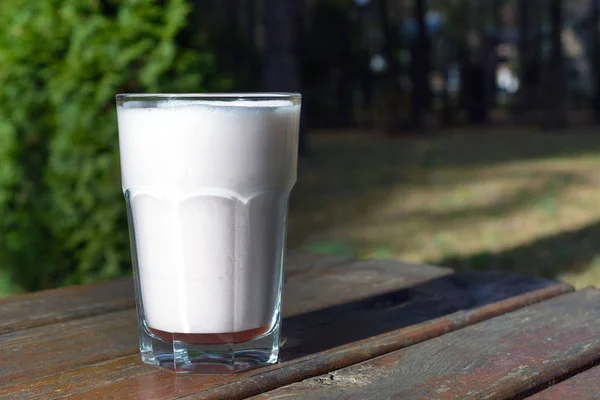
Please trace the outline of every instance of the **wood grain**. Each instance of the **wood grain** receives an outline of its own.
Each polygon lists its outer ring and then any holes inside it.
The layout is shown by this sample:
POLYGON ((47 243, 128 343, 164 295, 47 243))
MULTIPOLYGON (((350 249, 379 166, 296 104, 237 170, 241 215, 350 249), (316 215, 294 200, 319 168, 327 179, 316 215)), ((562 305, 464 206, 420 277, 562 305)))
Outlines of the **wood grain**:
POLYGON ((600 290, 588 289, 561 296, 486 321, 356 365, 256 396, 255 399, 281 399, 285 398, 320 399, 386 399, 390 398, 423 399, 503 399, 512 398, 592 363, 597 362, 600 357, 600 290))
POLYGON ((320 274, 309 272, 297 274, 286 291, 286 318, 283 325, 286 342, 282 351, 284 362, 271 367, 234 375, 205 375, 179 376, 141 364, 137 354, 2 388, 0 394, 15 399, 50 399, 56 392, 84 399, 109 399, 175 398, 187 395, 196 395, 200 398, 242 398, 310 377, 344 367, 442 334, 569 291, 569 286, 543 280, 483 274, 449 274, 446 269, 413 266, 389 262, 357 262, 349 264, 345 271, 339 271, 339 264, 323 268, 320 274), (330 306, 323 309, 314 309, 319 302, 330 306), (374 287, 384 289, 385 293, 376 294, 374 287), (390 285, 402 289, 389 292, 390 285), (340 299, 352 299, 344 304, 339 304, 340 299), (393 330, 370 338, 386 329, 393 330), (433 279, 425 279, 433 274, 433 279))
POLYGON ((527 398, 529 400, 562 400, 566 399, 587 400, 600 400, 600 365, 580 373, 571 378, 557 384, 532 396, 527 398))
POLYGON ((286 274, 292 275, 296 273, 316 268, 323 268, 337 264, 348 264, 354 261, 352 258, 342 256, 316 253, 311 253, 303 251, 286 251, 284 270, 286 274))
MULTIPOLYGON (((134 309, 125 310, 36 327, 0 335, 0 386, 9 382, 14 384, 56 373, 59 370, 67 370, 137 352, 137 324, 134 309)), ((395 289, 418 284, 450 273, 449 269, 425 266, 418 268, 407 265, 400 279, 397 271, 405 266, 395 262, 374 263, 358 261, 345 264, 341 267, 332 262, 330 267, 313 268, 296 273, 287 285, 284 293, 283 312, 284 317, 335 306, 343 302, 357 301, 395 289)), ((113 284, 109 282, 105 294, 110 297, 113 284)), ((79 287, 80 292, 88 293, 84 287, 79 287)), ((34 295, 38 300, 44 293, 34 295)), ((102 288, 94 286, 94 293, 102 288)), ((296 258, 295 265, 301 264, 296 258)), ((51 297, 53 292, 45 293, 51 297)))
POLYGON ((0 335, 15 331, 39 326, 121 310, 134 307, 133 286, 131 278, 124 278, 115 281, 85 285, 81 285, 0 299, 0 335))
POLYGON ((137 333, 135 313, 132 309, 80 319, 14 332, 0 336, 0 386, 22 382, 84 365, 103 361, 133 353, 137 348, 137 333))
MULTIPOLYGON (((0 299, 0 335, 18 330, 35 327, 127 309, 135 306, 132 281, 130 277, 107 282, 74 286, 21 295, 0 299)), ((350 259, 337 256, 314 254, 302 252, 291 252, 286 258, 286 274, 292 275, 317 268, 325 268, 334 264, 348 263, 350 259)))
MULTIPOLYGON (((446 268, 424 265, 415 265, 392 261, 355 260, 342 263, 334 263, 321 267, 312 267, 304 269, 289 269, 294 272, 289 277, 284 288, 283 312, 284 316, 297 315, 363 301, 370 302, 374 296, 383 295, 396 291, 404 291, 446 276, 452 275, 453 270, 446 268)), ((537 280, 536 285, 548 284, 550 281, 537 280)), ((445 287, 450 285, 442 283, 445 287)))

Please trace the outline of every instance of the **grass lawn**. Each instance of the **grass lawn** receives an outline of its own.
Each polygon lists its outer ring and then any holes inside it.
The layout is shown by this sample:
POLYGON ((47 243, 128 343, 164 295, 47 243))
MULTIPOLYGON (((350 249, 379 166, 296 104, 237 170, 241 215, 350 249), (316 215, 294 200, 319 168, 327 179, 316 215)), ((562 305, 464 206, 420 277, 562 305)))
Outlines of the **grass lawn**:
POLYGON ((579 288, 588 285, 600 285, 600 129, 578 129, 564 132, 540 133, 507 127, 456 132, 448 131, 434 137, 388 139, 376 134, 315 134, 311 137, 312 157, 301 161, 298 182, 292 193, 289 218, 288 241, 291 248, 347 255, 362 258, 398 258, 406 261, 450 266, 457 269, 499 269, 565 280, 579 288))

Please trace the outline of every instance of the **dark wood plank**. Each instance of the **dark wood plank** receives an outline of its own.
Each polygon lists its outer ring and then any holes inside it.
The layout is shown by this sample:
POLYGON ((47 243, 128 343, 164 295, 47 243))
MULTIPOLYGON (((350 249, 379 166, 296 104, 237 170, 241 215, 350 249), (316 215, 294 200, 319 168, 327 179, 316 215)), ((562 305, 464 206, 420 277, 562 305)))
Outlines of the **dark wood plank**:
MULTIPOLYGON (((135 307, 133 292, 133 284, 131 278, 123 278, 113 281, 93 284, 73 286, 30 294, 19 295, 0 299, 0 335, 14 331, 106 313, 135 307)), ((342 263, 348 263, 349 259, 344 257, 300 252, 291 252, 286 258, 286 280, 291 276, 316 268, 321 268, 342 263)))
POLYGON ((447 270, 423 266, 414 266, 390 262, 353 262, 343 271, 336 265, 324 268, 320 274, 309 272, 298 274, 287 287, 284 326, 285 343, 282 352, 283 362, 271 367, 234 375, 198 375, 178 376, 141 364, 137 354, 130 356, 0 388, 0 396, 5 395, 13 399, 48 399, 58 392, 84 399, 118 398, 123 399, 150 398, 172 398, 200 393, 201 398, 242 398, 316 375, 335 370, 439 335, 572 290, 569 286, 542 280, 483 274, 449 274, 447 270), (389 291, 390 285, 402 289, 374 296, 373 286, 389 291), (331 304, 325 309, 315 309, 314 297, 321 298, 321 304, 331 304), (353 300, 340 306, 340 298, 353 300), (428 279, 424 277, 436 273, 440 276, 428 279), (362 293, 370 293, 369 297, 360 299, 362 293), (382 327, 394 331, 382 332, 382 327), (369 337, 381 333, 376 338, 369 337), (317 354, 315 350, 325 350, 317 354))
MULTIPOLYGON (((133 309, 110 313, 12 332, 0 336, 0 385, 8 383, 17 383, 38 378, 54 373, 58 370, 67 370, 137 352, 137 332, 135 314, 133 309)), ((340 265, 330 261, 329 267, 311 268, 296 273, 287 284, 284 295, 283 316, 296 315, 328 307, 332 307, 344 302, 355 301, 407 286, 418 284, 451 273, 449 269, 426 266, 416 267, 392 262, 384 262, 379 263, 358 261, 340 265), (397 278, 399 267, 403 268, 401 279, 397 278)), ((297 258, 295 264, 299 264, 297 258)))
POLYGON ((256 396, 255 399, 280 399, 284 398, 321 399, 392 399, 505 399, 512 398, 592 363, 597 362, 600 357, 600 291, 592 289, 582 291, 558 297, 424 342, 356 365, 256 396))
POLYGON ((526 399, 530 400, 562 400, 566 399, 587 400, 600 400, 600 365, 580 373, 571 378, 557 384, 526 399))
MULTIPOLYGON (((16 296, 0 299, 0 335, 14 331, 106 313, 135 307, 132 279, 128 277, 107 282, 84 285, 79 285, 16 296)), ((316 268, 325 268, 332 265, 349 262, 348 258, 343 257, 302 252, 291 252, 286 258, 286 280, 291 276, 316 268)))
POLYGON ((131 308, 135 306, 133 295, 133 285, 130 278, 125 278, 114 281, 87 285, 81 285, 0 299, 0 335, 15 331, 94 315, 131 308))
POLYGON ((63 370, 67 370, 81 365, 90 364, 133 353, 137 347, 137 332, 135 322, 135 313, 132 309, 80 319, 14 332, 0 336, 0 386, 12 383, 23 382, 63 370))
POLYGON ((324 268, 332 265, 345 263, 345 265, 355 260, 348 257, 334 255, 315 253, 311 253, 303 251, 288 251, 285 258, 286 260, 284 270, 285 275, 289 275, 315 268, 324 268))
MULTIPOLYGON (((359 301, 371 302, 373 297, 380 295, 386 296, 390 293, 418 286, 453 274, 452 269, 425 265, 415 265, 389 260, 352 260, 340 263, 332 262, 321 267, 313 266, 304 269, 292 268, 284 288, 283 315, 288 316, 303 314, 359 301)), ((535 285, 543 285, 554 284, 549 281, 536 281, 535 285)), ((453 285, 445 281, 437 281, 446 288, 453 285)))

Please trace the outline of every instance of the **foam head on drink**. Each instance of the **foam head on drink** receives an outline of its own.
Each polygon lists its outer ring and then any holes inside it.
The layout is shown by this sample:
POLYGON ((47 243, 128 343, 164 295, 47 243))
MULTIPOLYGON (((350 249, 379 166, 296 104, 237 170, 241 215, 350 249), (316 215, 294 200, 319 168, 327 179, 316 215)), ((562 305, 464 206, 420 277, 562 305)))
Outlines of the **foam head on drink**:
POLYGON ((200 341, 242 341, 266 332, 273 322, 278 301, 286 214, 288 196, 296 180, 299 106, 288 100, 187 101, 174 99, 145 104, 126 102, 118 107, 122 180, 133 226, 132 239, 137 258, 142 301, 147 326, 156 334, 189 334, 200 341))

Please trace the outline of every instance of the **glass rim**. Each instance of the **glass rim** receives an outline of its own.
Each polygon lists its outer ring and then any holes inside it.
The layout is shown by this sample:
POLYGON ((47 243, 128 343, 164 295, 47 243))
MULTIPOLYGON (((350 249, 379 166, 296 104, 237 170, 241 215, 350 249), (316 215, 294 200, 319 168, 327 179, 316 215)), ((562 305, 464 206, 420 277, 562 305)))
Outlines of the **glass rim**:
POLYGON ((119 104, 130 101, 137 101, 152 102, 156 101, 175 100, 192 101, 196 100, 200 101, 213 100, 227 101, 244 100, 262 101, 277 100, 285 100, 300 101, 302 96, 299 92, 241 92, 237 93, 126 93, 116 94, 116 99, 119 104))

